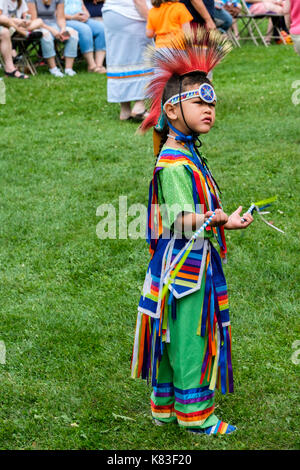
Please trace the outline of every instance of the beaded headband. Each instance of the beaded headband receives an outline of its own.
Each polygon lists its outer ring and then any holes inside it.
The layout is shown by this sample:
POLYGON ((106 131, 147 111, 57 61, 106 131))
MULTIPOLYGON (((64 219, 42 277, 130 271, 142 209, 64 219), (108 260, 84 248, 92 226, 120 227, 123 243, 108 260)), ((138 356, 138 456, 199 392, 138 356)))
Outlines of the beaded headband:
POLYGON ((210 104, 217 100, 217 98, 215 92, 213 88, 210 84, 206 83, 202 83, 198 89, 184 92, 183 93, 174 95, 165 102, 164 106, 169 103, 175 105, 183 101, 198 97, 203 101, 206 103, 210 104))

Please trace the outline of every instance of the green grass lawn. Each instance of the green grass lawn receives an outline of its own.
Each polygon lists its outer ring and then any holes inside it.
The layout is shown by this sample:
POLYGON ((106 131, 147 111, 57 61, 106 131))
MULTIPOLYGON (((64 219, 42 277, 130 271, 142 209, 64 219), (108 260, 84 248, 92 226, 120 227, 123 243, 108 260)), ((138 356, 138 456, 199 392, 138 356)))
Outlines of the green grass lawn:
POLYGON ((151 133, 144 137, 135 136, 136 124, 118 122, 119 106, 106 103, 106 77, 80 72, 75 78, 56 79, 42 72, 28 81, 6 80, 6 105, 0 105, 1 144, 0 149, 0 340, 6 345, 6 364, 0 364, 0 449, 294 449, 299 448, 298 387, 299 366, 292 361, 293 343, 300 338, 297 298, 299 291, 299 216, 299 183, 297 169, 300 145, 300 107, 292 104, 293 83, 300 78, 300 59, 290 46, 255 47, 250 44, 234 50, 213 74, 218 100, 216 125, 209 135, 205 136, 203 148, 223 193, 224 208, 229 213, 241 204, 247 209, 251 201, 279 194, 270 219, 285 231, 284 236, 257 220, 246 232, 230 232, 228 238, 229 261, 225 268, 229 288, 233 341, 233 363, 235 379, 235 393, 224 397, 218 394, 216 414, 238 427, 238 432, 230 436, 196 438, 175 426, 160 428, 152 426, 149 405, 150 387, 143 381, 130 379, 130 364, 137 305, 148 260, 148 249, 145 240, 99 240, 96 235, 97 207, 104 203, 118 204, 119 196, 128 196, 128 205, 136 203, 146 204, 153 165, 151 133))

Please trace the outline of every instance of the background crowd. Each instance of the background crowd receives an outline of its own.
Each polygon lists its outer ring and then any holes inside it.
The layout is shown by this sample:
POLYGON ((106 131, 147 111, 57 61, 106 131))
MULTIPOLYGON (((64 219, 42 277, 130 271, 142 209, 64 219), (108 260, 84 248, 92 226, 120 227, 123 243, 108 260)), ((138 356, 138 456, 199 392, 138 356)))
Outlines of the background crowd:
MULTIPOLYGON (((25 41, 39 41, 41 54, 53 77, 76 76, 73 67, 75 58, 80 54, 85 58, 88 72, 102 74, 107 72, 107 96, 109 102, 120 103, 120 119, 144 119, 147 114, 144 103, 146 86, 152 71, 145 65, 144 54, 146 46, 151 43, 158 47, 164 47, 171 39, 182 31, 199 25, 209 30, 217 28, 224 34, 233 34, 238 39, 237 17, 241 11, 243 5, 237 0, 104 0, 0 0, 0 55, 6 77, 28 79, 28 75, 20 72, 13 63, 17 52, 13 49, 14 38, 22 36, 25 41), (57 66, 56 55, 59 42, 63 46, 64 70, 57 66)), ((280 28, 291 35, 296 50, 300 55, 300 0, 247 0, 246 4, 250 13, 262 15, 272 12, 281 16, 275 20, 280 28)))
POLYGON ((104 61, 105 57, 105 36, 101 10, 103 5, 103 1, 92 0, 0 0, 0 52, 4 64, 5 76, 24 79, 29 77, 19 72, 14 65, 13 60, 16 54, 12 45, 14 37, 22 36, 29 41, 40 39, 41 53, 48 65, 50 73, 56 77, 73 76, 77 73, 73 69, 74 60, 79 52, 86 59, 88 72, 99 73, 105 73, 104 61), (63 55, 65 60, 64 74, 57 66, 56 61, 56 42, 64 43, 63 55))

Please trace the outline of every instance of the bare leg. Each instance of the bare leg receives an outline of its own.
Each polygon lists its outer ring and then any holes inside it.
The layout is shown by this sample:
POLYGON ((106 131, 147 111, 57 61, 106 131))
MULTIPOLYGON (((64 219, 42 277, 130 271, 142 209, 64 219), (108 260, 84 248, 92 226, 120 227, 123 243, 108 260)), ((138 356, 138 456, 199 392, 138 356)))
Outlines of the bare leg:
POLYGON ((273 24, 271 18, 269 18, 268 23, 268 27, 265 39, 267 43, 270 43, 271 41, 273 30, 273 24))
POLYGON ((74 58, 72 57, 65 57, 65 69, 71 69, 73 68, 74 58))
MULTIPOLYGON (((0 34, 0 52, 3 58, 5 68, 5 72, 11 73, 12 72, 17 69, 16 68, 13 63, 12 54, 12 45, 11 43, 9 30, 6 28, 2 28, 2 30, 0 34)), ((17 71, 15 75, 17 78, 21 75, 19 71, 17 71)), ((24 78, 28 78, 27 74, 24 78)))
POLYGON ((11 72, 15 69, 12 58, 12 46, 10 38, 9 30, 7 28, 3 28, 1 33, 0 34, 0 51, 4 61, 5 67, 5 71, 10 72, 11 72))
POLYGON ((93 70, 97 67, 96 63, 94 59, 94 55, 92 51, 83 54, 87 63, 88 67, 88 71, 92 71, 93 70))
POLYGON ((55 57, 50 57, 52 58, 48 58, 46 59, 48 64, 49 68, 52 69, 56 67, 55 57))
POLYGON ((236 38, 239 38, 239 33, 238 28, 237 21, 234 17, 232 25, 232 29, 236 38))
POLYGON ((138 100, 140 101, 136 101, 133 107, 132 111, 132 115, 139 115, 144 113, 145 111, 145 105, 144 100, 138 100))
MULTIPOLYGON (((99 51, 95 51, 95 60, 97 67, 103 67, 104 69, 103 64, 106 52, 105 50, 101 50, 99 51)), ((104 70, 105 72, 105 69, 104 70)))
POLYGON ((121 108, 120 115, 120 120, 127 120, 131 115, 131 103, 129 102, 123 102, 121 103, 120 104, 121 108))

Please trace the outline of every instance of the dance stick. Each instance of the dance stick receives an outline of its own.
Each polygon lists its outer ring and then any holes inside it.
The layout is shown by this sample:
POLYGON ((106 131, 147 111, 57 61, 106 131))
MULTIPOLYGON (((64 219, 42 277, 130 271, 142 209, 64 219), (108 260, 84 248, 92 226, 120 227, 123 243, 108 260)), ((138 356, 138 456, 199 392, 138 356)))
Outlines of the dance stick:
MULTIPOLYGON (((261 213, 262 209, 263 209, 271 205, 273 202, 277 200, 277 196, 275 196, 270 198, 253 203, 251 205, 247 211, 247 213, 249 213, 252 215, 255 210, 256 210, 264 223, 265 223, 272 228, 282 233, 284 233, 284 231, 283 231, 269 222, 263 217, 261 213)), ((241 218, 242 222, 245 222, 246 220, 245 218, 241 218)))
MULTIPOLYGON (((247 213, 250 213, 252 215, 255 210, 257 210, 257 207, 254 203, 252 204, 251 205, 247 211, 247 213)), ((243 216, 241 219, 242 222, 246 222, 246 220, 243 216)))

